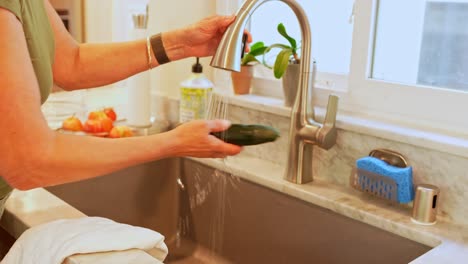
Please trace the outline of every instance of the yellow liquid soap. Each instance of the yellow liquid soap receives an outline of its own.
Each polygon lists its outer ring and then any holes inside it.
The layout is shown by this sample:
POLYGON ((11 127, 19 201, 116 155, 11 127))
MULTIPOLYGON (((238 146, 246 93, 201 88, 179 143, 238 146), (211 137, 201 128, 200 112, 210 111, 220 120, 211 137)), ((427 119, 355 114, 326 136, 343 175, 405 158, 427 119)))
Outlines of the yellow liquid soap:
POLYGON ((179 117, 179 121, 181 123, 199 119, 205 119, 207 114, 207 110, 212 91, 213 91, 213 83, 207 78, 206 78, 202 72, 202 67, 199 63, 197 57, 197 63, 193 65, 192 70, 192 74, 189 79, 182 82, 180 86, 180 94, 179 117))

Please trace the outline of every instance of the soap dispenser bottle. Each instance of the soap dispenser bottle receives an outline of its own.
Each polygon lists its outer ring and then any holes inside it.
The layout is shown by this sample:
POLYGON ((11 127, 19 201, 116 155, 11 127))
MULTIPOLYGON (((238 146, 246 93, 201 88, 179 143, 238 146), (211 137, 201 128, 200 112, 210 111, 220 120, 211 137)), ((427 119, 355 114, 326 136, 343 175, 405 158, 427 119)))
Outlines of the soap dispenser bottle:
POLYGON ((207 114, 207 110, 209 102, 213 88, 213 84, 203 73, 203 66, 200 64, 198 56, 196 62, 192 67, 192 72, 191 76, 180 84, 180 96, 179 119, 180 123, 187 122, 192 120, 201 119, 205 119, 207 114))

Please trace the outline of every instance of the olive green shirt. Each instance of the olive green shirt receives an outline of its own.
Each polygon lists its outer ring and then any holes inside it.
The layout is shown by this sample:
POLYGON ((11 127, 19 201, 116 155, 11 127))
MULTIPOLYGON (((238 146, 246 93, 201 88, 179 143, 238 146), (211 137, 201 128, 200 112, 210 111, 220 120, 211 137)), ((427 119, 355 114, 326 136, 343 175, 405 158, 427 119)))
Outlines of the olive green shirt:
MULTIPOLYGON (((47 15, 43 0, 0 0, 0 7, 12 12, 18 19, 21 22, 30 56, 32 65, 34 69, 37 81, 39 85, 41 97, 41 103, 45 102, 52 88, 53 84, 52 66, 54 59, 55 44, 53 31, 47 15)), ((0 177, 0 199, 10 193, 13 189, 0 177)))

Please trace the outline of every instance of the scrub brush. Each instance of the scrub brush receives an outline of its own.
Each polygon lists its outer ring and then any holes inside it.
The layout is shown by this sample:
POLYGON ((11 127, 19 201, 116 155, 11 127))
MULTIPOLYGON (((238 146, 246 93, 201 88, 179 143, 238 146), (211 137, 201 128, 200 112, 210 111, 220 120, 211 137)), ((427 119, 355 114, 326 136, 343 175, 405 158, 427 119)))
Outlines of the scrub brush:
POLYGON ((401 203, 409 203, 414 199, 414 195, 412 171, 412 167, 407 165, 406 161, 403 159, 404 162, 395 162, 395 160, 400 161, 394 157, 402 157, 401 155, 392 151, 384 150, 377 150, 372 152, 371 151, 371 156, 361 158, 356 161, 357 172, 353 174, 352 186, 359 190, 370 193, 376 196, 401 203), (391 156, 393 155, 400 155, 398 156, 391 156))

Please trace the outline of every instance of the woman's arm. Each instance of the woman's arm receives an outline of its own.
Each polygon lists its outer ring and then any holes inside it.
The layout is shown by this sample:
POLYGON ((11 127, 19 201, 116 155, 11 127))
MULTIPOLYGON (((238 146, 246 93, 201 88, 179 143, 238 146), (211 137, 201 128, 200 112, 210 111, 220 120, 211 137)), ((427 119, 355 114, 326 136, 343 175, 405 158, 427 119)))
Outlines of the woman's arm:
POLYGON ((68 135, 58 133, 49 129, 40 109, 40 97, 38 83, 29 56, 23 30, 19 21, 11 12, 0 8, 0 112, 2 116, 0 120, 0 174, 12 187, 24 190, 86 179, 101 175, 143 162, 174 156, 220 157, 240 153, 241 147, 227 144, 210 135, 210 131, 224 130, 229 126, 225 122, 217 121, 199 121, 180 126, 176 129, 166 133, 145 137, 114 139, 109 139, 68 135))
MULTIPOLYGON (((115 139, 109 139, 94 137, 66 135, 54 132, 46 144, 42 144, 41 148, 37 147, 32 150, 39 155, 32 155, 23 159, 36 166, 28 169, 17 175, 13 174, 5 179, 17 189, 29 189, 77 181, 102 175, 137 164, 170 157, 182 157, 186 156, 199 157, 210 157, 221 158, 231 155, 238 154, 242 149, 238 146, 227 144, 210 135, 210 132, 222 131, 228 128, 230 124, 225 121, 198 121, 185 124, 174 130, 165 133, 144 137, 139 137, 115 139)), ((22 164, 15 164, 16 168, 22 164)))
MULTIPOLYGON (((54 64, 54 80, 58 85, 67 90, 81 89, 100 86, 116 82, 148 69, 148 64, 146 40, 140 40, 120 43, 100 44, 78 44, 69 34, 48 0, 44 0, 46 4, 47 12, 53 28, 55 36, 56 52, 54 64)), ((216 16, 203 20, 196 24, 186 28, 163 33, 162 38, 169 59, 173 61, 192 56, 205 56, 212 55, 226 27, 234 20, 233 16, 226 17, 216 16)), ((152 52, 152 67, 159 66, 152 52)))

